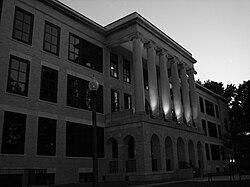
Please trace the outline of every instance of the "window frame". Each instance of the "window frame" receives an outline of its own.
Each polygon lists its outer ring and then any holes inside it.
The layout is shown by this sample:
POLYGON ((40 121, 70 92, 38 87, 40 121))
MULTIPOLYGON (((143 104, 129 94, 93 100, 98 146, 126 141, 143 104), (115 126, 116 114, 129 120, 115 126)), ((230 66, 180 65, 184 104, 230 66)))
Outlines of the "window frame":
POLYGON ((27 116, 24 114, 9 111, 5 111, 4 114, 4 118, 2 135, 1 154, 9 154, 20 155, 24 155, 25 149, 25 142, 26 130, 26 126, 27 116), (17 130, 21 131, 21 140, 18 142, 18 139, 13 139, 13 135, 17 130), (8 139, 8 137, 13 140, 12 142, 14 142, 15 145, 6 145, 5 142, 10 142, 8 139), (12 135, 12 136, 9 136, 7 135, 11 133, 12 135), (12 133, 10 131, 14 131, 12 133))
POLYGON ((110 53, 110 76, 114 78, 119 79, 119 67, 118 63, 119 65, 119 60, 118 55, 114 54, 115 53, 110 53))
MULTIPOLYGON (((27 60, 13 55, 10 55, 9 66, 8 74, 7 85, 7 89, 6 91, 10 93, 16 94, 24 96, 28 96, 29 78, 30 65, 30 61, 27 60), (13 90, 12 91, 10 87, 11 85, 11 73, 12 71, 16 71, 17 73, 17 80, 14 80, 13 78, 13 82, 16 82, 15 87, 20 85, 16 84, 19 83, 24 84, 24 88, 25 87, 23 92, 13 90), (25 72, 21 70, 19 69, 21 69, 20 65, 21 63, 25 63, 26 65, 26 70, 25 72), (18 69, 15 69, 13 66, 12 68, 13 60, 18 61, 18 69), (20 81, 20 74, 25 74, 25 82, 20 81)), ((19 89, 21 88, 17 88, 15 89, 19 89)))
POLYGON ((43 46, 43 50, 52 54, 59 56, 60 44, 60 36, 61 30, 60 32, 61 28, 56 25, 46 20, 45 19, 44 30, 43 46), (51 34, 46 31, 47 26, 49 26, 51 31, 51 28, 56 30, 57 35, 55 36, 52 34, 53 32, 53 30, 51 34), (55 46, 57 51, 53 52, 51 46, 55 46), (52 38, 54 37, 57 39, 56 44, 53 43, 53 39, 52 38), (46 38, 47 35, 45 34, 49 34, 49 36, 50 40, 49 42, 46 38), (49 48, 48 50, 46 47, 46 42, 47 44, 48 42, 50 50, 49 48))
POLYGON ((127 83, 131 83, 131 74, 130 65, 130 61, 129 61, 125 59, 123 59, 123 81, 127 83))
POLYGON ((125 93, 124 94, 124 109, 132 109, 132 95, 125 93), (129 103, 129 99, 130 97, 130 101, 129 103))
POLYGON ((42 156, 56 156, 56 138, 57 122, 55 119, 40 117, 38 117, 38 125, 37 142, 37 155, 42 156), (46 144, 47 143, 51 144, 51 141, 54 145, 53 148, 49 152, 45 153, 45 150, 48 151, 46 144), (42 128, 45 126, 50 129, 48 130, 47 131, 44 129, 42 128), (44 133, 48 133, 49 132, 50 134, 46 134, 44 133), (43 130, 45 130, 45 131, 41 132, 43 130), (42 135, 41 133, 42 133, 44 134, 42 135), (50 133, 54 133, 52 134, 50 133), (49 141, 50 139, 50 143, 49 141), (41 142, 42 141, 44 142, 41 142))
POLYGON ((12 34, 12 38, 19 41, 27 44, 30 45, 32 44, 33 31, 34 21, 34 15, 31 13, 16 6, 15 9, 14 19, 13 23, 12 34), (18 11, 23 14, 23 19, 21 20, 17 19, 17 11, 18 11), (29 16, 30 18, 30 23, 25 23, 24 18, 25 20, 25 16, 29 16), (22 29, 19 29, 16 27, 17 21, 21 22, 21 25, 22 29), (22 40, 23 36, 24 33, 28 35, 28 39, 27 41, 23 39, 22 40), (21 32, 21 38, 18 38, 16 35, 17 30, 18 31, 21 32), (25 32, 24 29, 24 25, 29 25, 29 27, 28 31, 25 32))
POLYGON ((120 107, 119 96, 119 91, 114 89, 111 89, 111 112, 116 112, 120 111, 120 107), (116 101, 115 96, 116 98, 115 94, 117 94, 117 102, 114 101, 116 101))
POLYGON ((41 73, 40 90, 40 100, 43 100, 55 103, 57 103, 58 86, 58 71, 52 68, 50 68, 46 66, 42 65, 41 69, 41 73), (43 70, 50 71, 49 74, 49 78, 47 78, 43 77, 43 70), (43 92, 42 90, 46 90, 44 92, 48 92, 52 93, 52 98, 48 98, 48 96, 42 94, 43 92), (50 74, 55 73, 56 80, 54 80, 50 79, 52 75, 50 74), (55 85, 53 89, 52 90, 48 89, 54 84, 55 85), (48 88, 44 88, 43 84, 44 85, 47 85, 48 88), (46 81, 46 84, 43 83, 43 81, 46 81))

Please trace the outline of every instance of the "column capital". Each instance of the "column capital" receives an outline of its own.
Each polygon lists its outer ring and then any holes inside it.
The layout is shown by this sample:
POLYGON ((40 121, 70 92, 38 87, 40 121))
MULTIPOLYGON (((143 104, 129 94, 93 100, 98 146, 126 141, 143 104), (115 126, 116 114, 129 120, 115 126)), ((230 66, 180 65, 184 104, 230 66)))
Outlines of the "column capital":
POLYGON ((152 48, 156 49, 156 47, 157 47, 155 42, 154 41, 150 41, 146 43, 145 42, 144 47, 148 49, 148 48, 152 48))
POLYGON ((162 48, 157 51, 157 55, 162 56, 166 56, 168 58, 169 55, 167 50, 164 48, 162 48))
POLYGON ((176 64, 178 65, 180 61, 179 61, 178 57, 174 56, 173 57, 169 59, 171 64, 177 63, 176 64))
POLYGON ((188 75, 193 74, 197 74, 197 73, 194 68, 191 68, 187 70, 187 73, 188 75))
POLYGON ((187 65, 183 62, 179 63, 181 64, 177 64, 179 65, 179 69, 185 69, 183 68, 187 69, 187 65))
POLYGON ((137 31, 138 32, 133 33, 133 34, 130 39, 132 41, 134 39, 139 39, 143 42, 144 39, 143 34, 137 31))

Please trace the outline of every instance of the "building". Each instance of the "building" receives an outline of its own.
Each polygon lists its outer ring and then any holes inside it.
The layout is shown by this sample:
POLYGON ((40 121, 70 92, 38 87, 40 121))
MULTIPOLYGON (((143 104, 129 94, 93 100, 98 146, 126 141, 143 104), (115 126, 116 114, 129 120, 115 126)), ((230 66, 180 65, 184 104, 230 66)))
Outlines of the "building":
POLYGON ((228 115, 224 99, 196 83, 194 77, 195 72, 194 67, 196 61, 188 51, 136 12, 120 19, 104 27, 96 23, 56 0, 0 0, 0 7, 0 76, 0 145, 1 149, 0 160, 0 178, 4 175, 6 170, 11 171, 12 177, 22 176, 21 169, 41 169, 46 168, 49 183, 62 184, 90 181, 92 173, 92 141, 91 137, 92 123, 88 83, 94 75, 100 83, 97 99, 97 121, 99 168, 99 180, 144 180, 167 179, 185 177, 192 177, 192 167, 198 173, 202 174, 228 169, 227 162, 223 155, 223 143, 221 138, 228 128, 228 115))

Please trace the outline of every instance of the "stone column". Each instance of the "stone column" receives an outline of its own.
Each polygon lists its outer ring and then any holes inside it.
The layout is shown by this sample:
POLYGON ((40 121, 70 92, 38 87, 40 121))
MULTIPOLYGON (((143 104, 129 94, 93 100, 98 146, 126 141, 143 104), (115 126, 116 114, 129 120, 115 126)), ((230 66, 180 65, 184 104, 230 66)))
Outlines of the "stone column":
POLYGON ((182 107, 180 91, 180 85, 178 71, 178 67, 177 65, 178 61, 177 57, 173 57, 175 58, 171 61, 171 74, 173 89, 173 93, 174 109, 176 117, 178 122, 182 122, 182 107))
POLYGON ((152 42, 150 42, 146 44, 145 47, 147 50, 147 57, 148 75, 149 94, 149 100, 152 111, 152 115, 155 116, 159 116, 159 99, 157 82, 157 78, 155 57, 156 53, 155 48, 156 47, 154 43, 152 42))
POLYGON ((183 63, 180 68, 181 85, 182 96, 183 102, 184 116, 188 126, 189 125, 191 124, 191 110, 190 103, 189 88, 188 84, 187 79, 186 67, 184 63, 183 63))
POLYGON ((161 97, 162 107, 164 114, 165 119, 171 119, 171 103, 170 88, 168 74, 167 64, 168 60, 167 55, 168 55, 166 50, 162 49, 158 54, 159 54, 159 59, 160 73, 161 91, 161 97))
POLYGON ((143 73, 142 54, 143 44, 141 40, 140 36, 136 36, 132 38, 133 44, 133 62, 134 78, 135 102, 135 111, 138 112, 145 112, 145 97, 144 88, 143 73))
POLYGON ((194 69, 190 69, 188 72, 189 78, 190 97, 191 101, 191 105, 193 118, 194 126, 197 127, 198 127, 199 122, 198 119, 199 121, 198 106, 198 97, 196 91, 195 81, 194 76, 194 71, 195 73, 194 69))

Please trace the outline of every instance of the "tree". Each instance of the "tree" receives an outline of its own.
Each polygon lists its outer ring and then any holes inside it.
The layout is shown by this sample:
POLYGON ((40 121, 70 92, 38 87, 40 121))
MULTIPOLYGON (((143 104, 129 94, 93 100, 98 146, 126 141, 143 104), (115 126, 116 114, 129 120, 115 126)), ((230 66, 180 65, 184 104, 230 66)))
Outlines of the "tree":
POLYGON ((208 80, 204 82, 203 85, 203 86, 207 88, 215 93, 221 95, 222 97, 224 93, 224 89, 223 84, 224 83, 220 82, 219 83, 214 81, 208 80))

